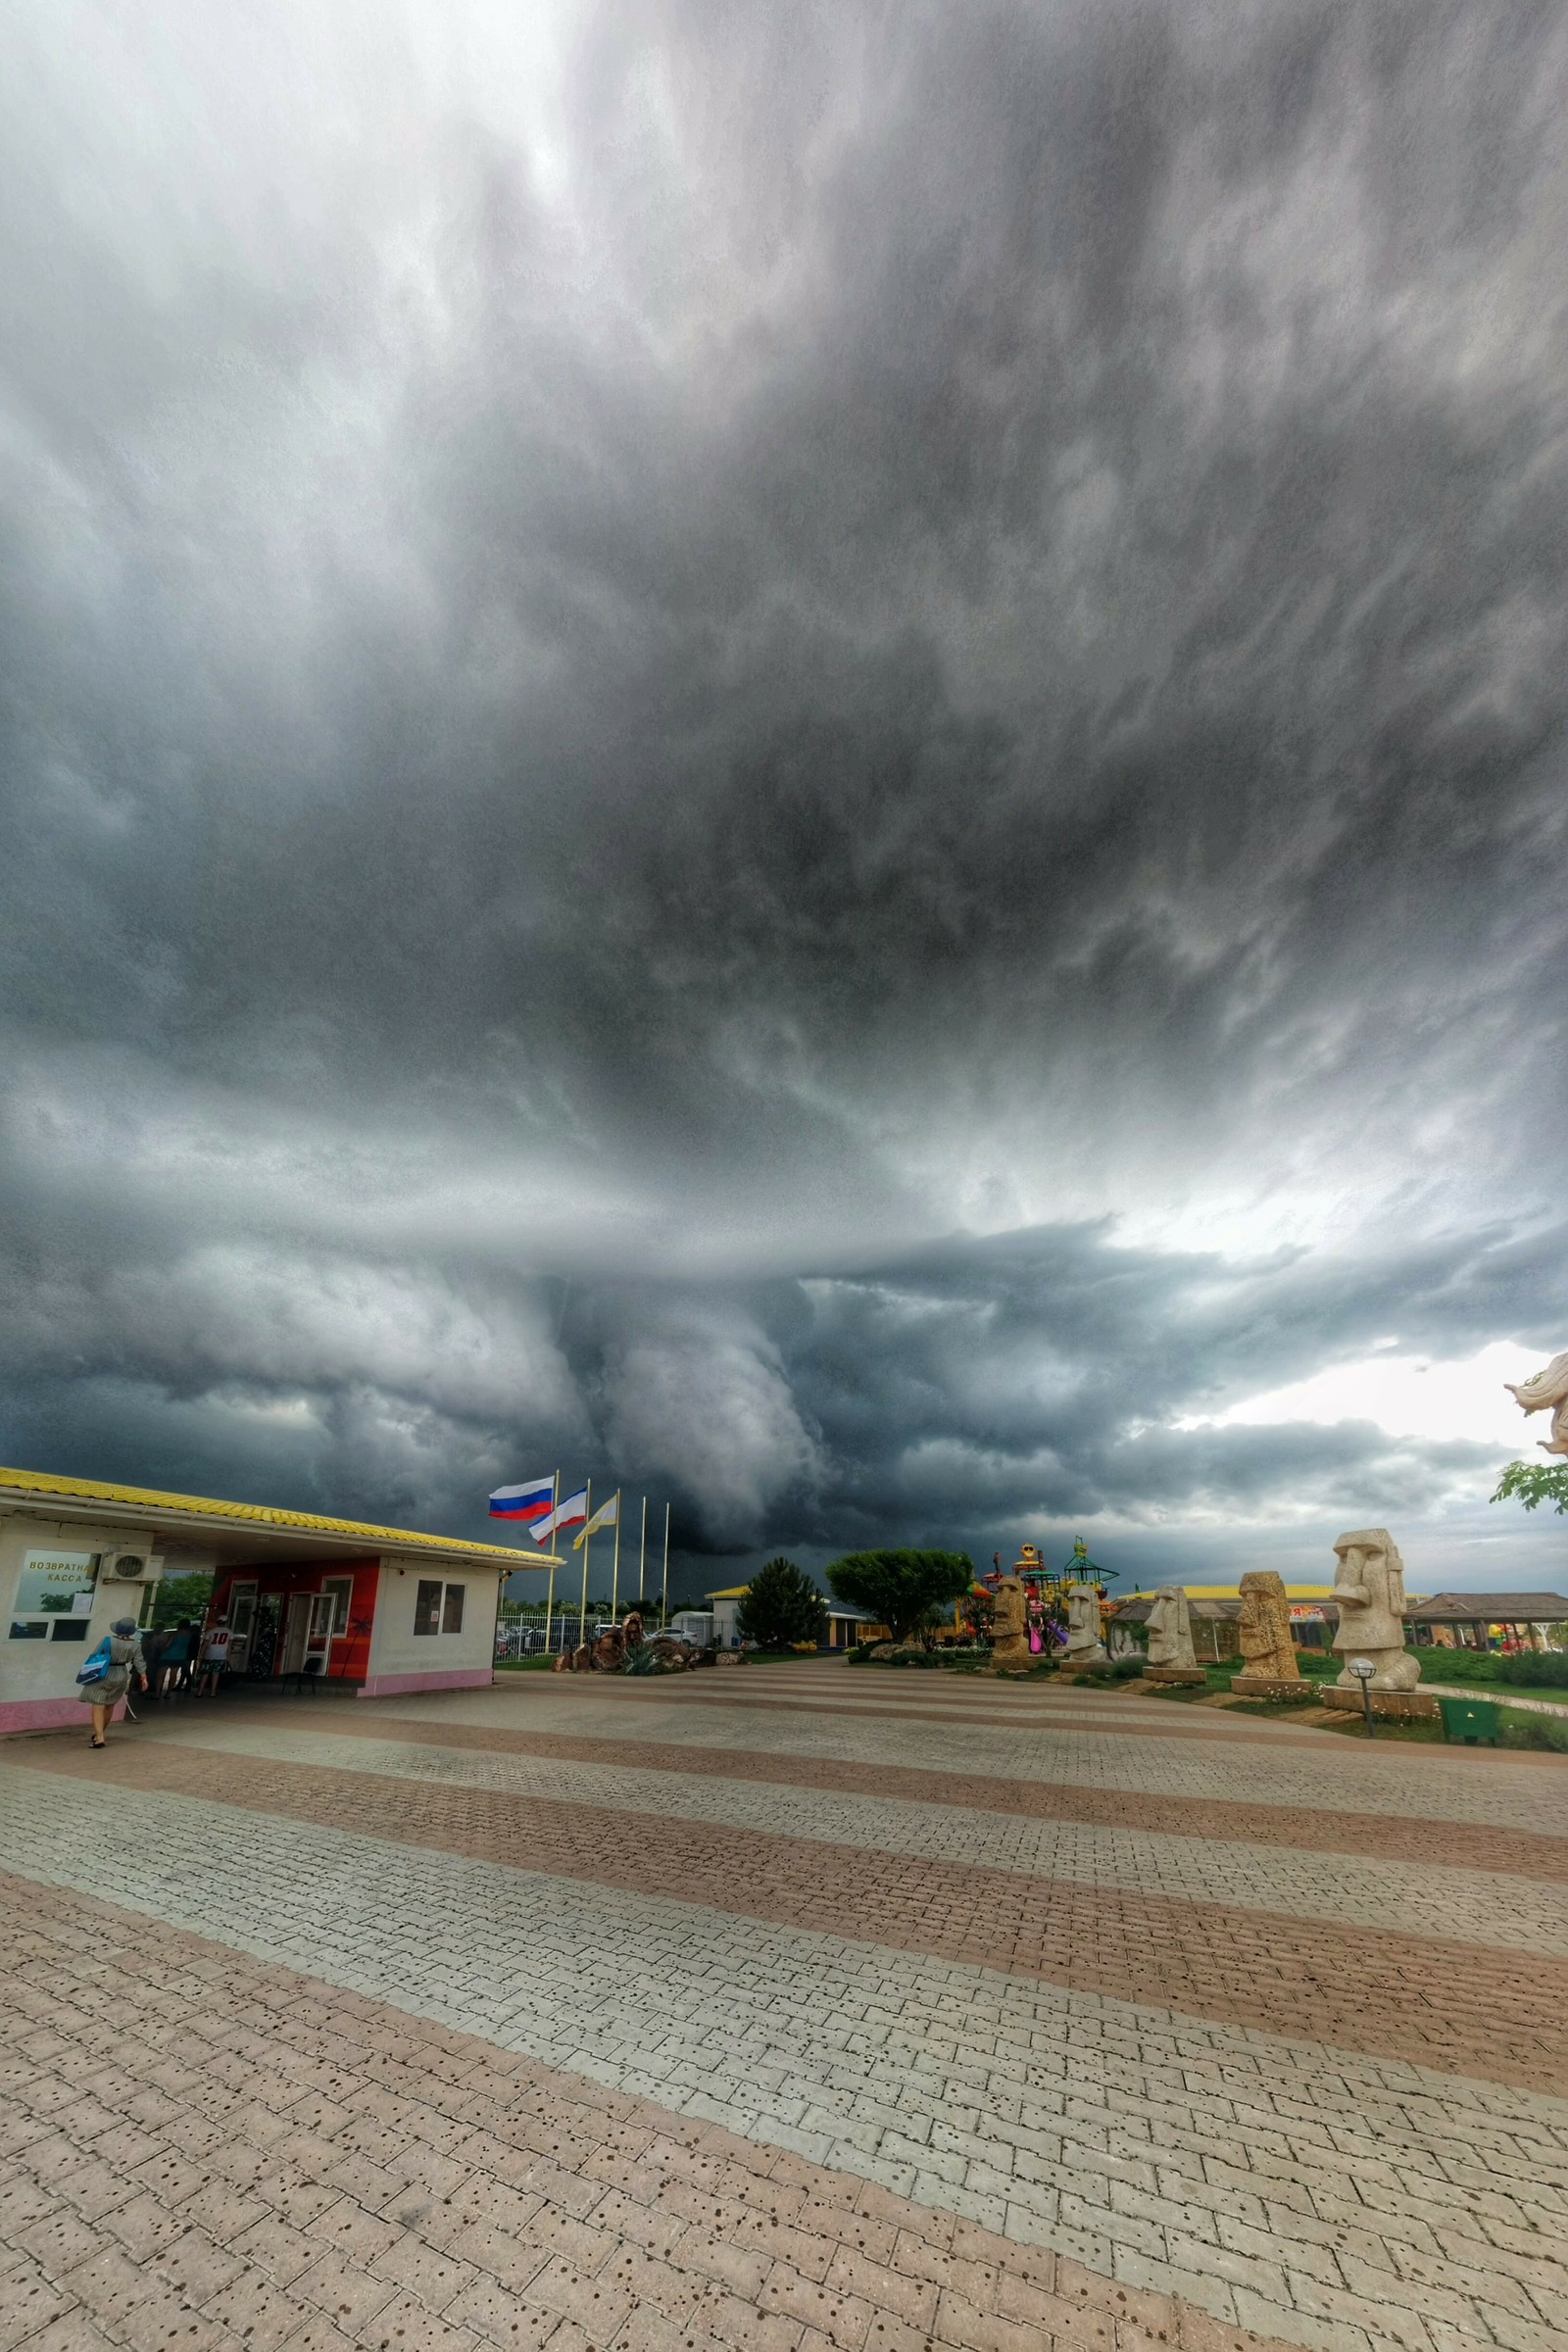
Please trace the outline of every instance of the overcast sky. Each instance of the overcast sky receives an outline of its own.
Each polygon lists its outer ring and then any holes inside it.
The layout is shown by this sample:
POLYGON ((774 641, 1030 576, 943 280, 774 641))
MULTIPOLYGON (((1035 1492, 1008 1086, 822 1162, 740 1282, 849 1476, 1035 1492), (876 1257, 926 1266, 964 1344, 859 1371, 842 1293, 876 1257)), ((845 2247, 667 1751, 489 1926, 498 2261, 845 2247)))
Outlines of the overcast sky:
POLYGON ((785 1545, 812 1563, 868 1542, 1090 1547, 1128 1581, 1267 1565, 1327 1577, 1342 1528, 1391 1525, 1415 1588, 1568 1582, 1568 1523, 1487 1503, 1499 1464, 1544 1437, 1501 1391, 1568 1345, 1564 716, 1568 694, 1568 18, 1546 5, 1045 5, 506 0, 149 0, 140 8, 23 0, 0 26, 0 1437, 8 1462, 477 1533, 492 1485, 552 1468, 670 1497, 696 1585, 785 1545))

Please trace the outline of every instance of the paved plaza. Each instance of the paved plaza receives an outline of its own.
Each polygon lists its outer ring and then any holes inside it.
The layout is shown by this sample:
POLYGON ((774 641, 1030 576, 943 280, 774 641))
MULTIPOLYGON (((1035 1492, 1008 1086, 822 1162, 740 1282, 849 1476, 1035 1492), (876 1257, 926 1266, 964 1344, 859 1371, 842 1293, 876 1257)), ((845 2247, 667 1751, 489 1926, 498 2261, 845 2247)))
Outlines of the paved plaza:
POLYGON ((154 1711, 93 1755, 82 1731, 0 1747, 4 2143, 0 2143, 0 2352, 88 2352, 107 2344, 184 2352, 1222 2352, 1261 2341, 1359 2352, 1547 2352, 1568 2343, 1568 1762, 1372 1743, 1152 1699, 864 1672, 824 1661, 642 1682, 511 1676, 493 1690, 384 1700, 234 1698, 154 1711))

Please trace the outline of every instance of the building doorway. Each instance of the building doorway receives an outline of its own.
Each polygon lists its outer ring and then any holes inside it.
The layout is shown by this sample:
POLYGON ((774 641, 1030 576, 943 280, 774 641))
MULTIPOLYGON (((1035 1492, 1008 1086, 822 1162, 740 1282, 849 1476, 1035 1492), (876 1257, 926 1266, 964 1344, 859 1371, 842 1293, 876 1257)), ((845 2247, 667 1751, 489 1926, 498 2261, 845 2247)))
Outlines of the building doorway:
POLYGON ((289 1595, 280 1672, 288 1677, 302 1672, 306 1657, 317 1594, 298 1592, 289 1595))

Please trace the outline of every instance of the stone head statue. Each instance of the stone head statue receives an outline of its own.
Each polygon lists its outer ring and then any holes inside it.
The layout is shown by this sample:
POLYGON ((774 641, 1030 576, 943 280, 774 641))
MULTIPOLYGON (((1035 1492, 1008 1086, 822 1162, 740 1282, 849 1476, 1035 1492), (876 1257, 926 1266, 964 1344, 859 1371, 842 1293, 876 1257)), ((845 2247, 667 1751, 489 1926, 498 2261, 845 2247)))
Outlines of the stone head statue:
POLYGON ((1239 1590, 1241 1599, 1240 1645, 1249 1676, 1256 1680, 1298 1682, 1300 1671, 1290 1630, 1289 1604, 1283 1581, 1275 1571, 1250 1571, 1241 1577, 1239 1590))
POLYGON ((1184 1587, 1160 1588, 1154 1594, 1148 1621, 1149 1664, 1192 1668, 1196 1664, 1188 1599, 1184 1587))
POLYGON ((1568 1351, 1559 1354, 1542 1371, 1523 1384, 1504 1384, 1527 1415, 1547 1408, 1554 1408, 1550 1441, 1541 1441, 1542 1449, 1553 1454, 1568 1456, 1568 1351))
POLYGON ((1068 1662, 1102 1659, 1108 1656, 1102 1640, 1099 1594, 1092 1586, 1076 1585, 1069 1589, 1067 1599, 1068 1620, 1065 1652, 1068 1662))
MULTIPOLYGON (((1376 1670, 1371 1680, 1373 1690, 1413 1689, 1419 1678, 1419 1662, 1405 1650, 1403 1620, 1406 1607, 1402 1558, 1388 1529, 1370 1528, 1344 1534, 1334 1544, 1338 1563, 1335 1586, 1339 1619, 1332 1645, 1341 1656, 1371 1659, 1376 1670)), ((1339 1680, 1348 1687, 1355 1681, 1347 1668, 1339 1680)))
POLYGON ((1031 1656, 1028 1640, 1026 1588, 1015 1576, 1004 1576, 996 1584, 992 1604, 992 1649, 994 1661, 998 1667, 1027 1666, 1031 1656))
POLYGON ((1374 1616, 1379 1624, 1391 1619, 1396 1630, 1393 1637, 1402 1645, 1402 1620, 1405 1608, 1402 1557, 1387 1528, 1375 1528, 1349 1532, 1336 1540, 1334 1547, 1337 1556, 1336 1594, 1344 1619, 1347 1610, 1357 1618, 1357 1639, 1364 1642, 1375 1640, 1370 1630, 1374 1616))
POLYGON ((992 1604, 993 1634, 997 1641, 1024 1633, 1026 1628, 1026 1591, 1020 1580, 1012 1576, 1004 1576, 997 1585, 992 1604))

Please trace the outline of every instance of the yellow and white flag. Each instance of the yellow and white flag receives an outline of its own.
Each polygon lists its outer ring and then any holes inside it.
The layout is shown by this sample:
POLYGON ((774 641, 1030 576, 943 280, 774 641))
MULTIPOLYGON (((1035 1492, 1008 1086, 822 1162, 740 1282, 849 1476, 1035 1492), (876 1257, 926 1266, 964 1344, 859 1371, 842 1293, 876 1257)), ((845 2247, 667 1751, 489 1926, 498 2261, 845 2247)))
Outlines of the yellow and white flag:
POLYGON ((607 1527, 617 1524, 620 1495, 618 1492, 596 1510, 573 1541, 573 1548, 580 1548, 587 1538, 607 1527))

